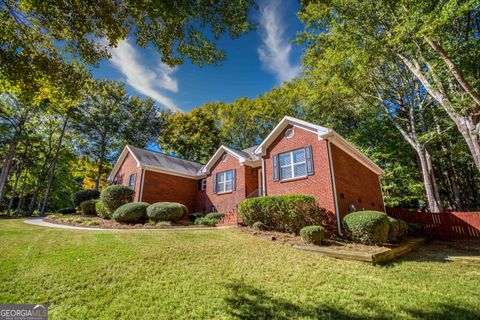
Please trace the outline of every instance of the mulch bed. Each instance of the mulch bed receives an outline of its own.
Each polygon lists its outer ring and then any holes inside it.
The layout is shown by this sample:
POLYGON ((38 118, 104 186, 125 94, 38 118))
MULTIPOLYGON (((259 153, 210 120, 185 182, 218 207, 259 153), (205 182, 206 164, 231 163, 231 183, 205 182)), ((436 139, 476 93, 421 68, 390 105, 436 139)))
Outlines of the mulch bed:
POLYGON ((105 229, 164 229, 187 228, 196 228, 209 227, 207 226, 199 225, 195 225, 188 221, 180 221, 177 223, 170 226, 153 225, 141 224, 124 224, 117 222, 113 220, 104 219, 96 216, 72 215, 64 215, 65 217, 80 218, 88 218, 88 220, 98 222, 98 224, 81 223, 74 221, 62 219, 53 219, 48 217, 48 216, 44 218, 44 221, 51 223, 63 225, 67 225, 79 227, 83 227, 105 229))

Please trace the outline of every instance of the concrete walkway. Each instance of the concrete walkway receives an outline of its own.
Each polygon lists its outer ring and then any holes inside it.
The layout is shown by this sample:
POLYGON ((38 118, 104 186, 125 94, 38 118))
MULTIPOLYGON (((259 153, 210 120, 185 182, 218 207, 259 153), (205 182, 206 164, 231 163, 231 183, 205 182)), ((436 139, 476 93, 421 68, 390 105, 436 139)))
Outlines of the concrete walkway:
POLYGON ((208 230, 228 228, 230 227, 182 227, 170 228, 152 229, 154 228, 146 229, 111 229, 103 228, 81 227, 61 224, 57 224, 44 221, 42 217, 36 217, 34 218, 30 218, 24 221, 24 223, 37 226, 54 228, 67 229, 79 230, 94 231, 163 231, 198 230, 208 230))

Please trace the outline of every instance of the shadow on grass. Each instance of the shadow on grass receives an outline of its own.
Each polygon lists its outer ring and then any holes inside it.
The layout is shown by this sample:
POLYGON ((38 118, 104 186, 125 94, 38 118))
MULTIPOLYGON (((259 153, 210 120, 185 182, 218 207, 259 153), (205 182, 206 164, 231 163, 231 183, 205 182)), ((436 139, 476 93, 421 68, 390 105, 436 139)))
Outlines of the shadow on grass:
MULTIPOLYGON (((364 301, 364 308, 362 310, 368 311, 368 314, 359 314, 348 310, 344 310, 334 305, 321 304, 314 306, 298 305, 284 299, 274 298, 268 295, 264 290, 248 285, 240 281, 226 285, 230 292, 229 296, 224 299, 228 305, 228 311, 230 315, 237 319, 247 320, 254 319, 275 319, 279 320, 296 319, 391 319, 398 319, 402 317, 378 305, 372 305, 372 301, 364 301)), ((403 308, 410 318, 425 319, 480 319, 480 311, 471 310, 448 304, 437 305, 435 310, 428 310, 428 311, 403 308)), ((358 304, 357 298, 355 303, 358 304)))

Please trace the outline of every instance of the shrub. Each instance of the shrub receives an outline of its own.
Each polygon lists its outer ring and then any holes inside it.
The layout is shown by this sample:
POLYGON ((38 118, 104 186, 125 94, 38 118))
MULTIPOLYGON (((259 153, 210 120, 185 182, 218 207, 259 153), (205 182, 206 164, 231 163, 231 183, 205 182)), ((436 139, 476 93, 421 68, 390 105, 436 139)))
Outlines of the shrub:
POLYGON ((204 217, 204 214, 200 213, 193 213, 189 215, 188 214, 188 218, 191 222, 195 222, 196 219, 202 217, 204 217))
POLYGON ((96 215, 96 204, 98 201, 98 199, 91 199, 93 200, 88 200, 84 201, 80 204, 80 208, 82 212, 82 214, 87 215, 96 215))
POLYGON ((120 185, 114 185, 106 188, 101 192, 100 198, 104 204, 107 209, 112 212, 115 212, 117 208, 127 203, 132 202, 135 194, 134 190, 126 186, 120 185))
POLYGON ((106 207, 103 202, 104 201, 98 200, 95 205, 96 212, 99 217, 106 219, 111 219, 113 215, 113 213, 109 210, 106 207))
POLYGON ((302 228, 300 231, 300 235, 304 241, 315 244, 320 245, 325 238, 325 229, 321 226, 309 226, 302 228))
POLYGON ((76 209, 74 207, 70 207, 68 208, 63 208, 56 211, 57 213, 62 214, 72 214, 76 213, 76 209))
POLYGON ((424 227, 423 224, 417 223, 408 223, 407 226, 408 234, 412 236, 421 236, 423 232, 424 227))
POLYGON ((268 230, 268 226, 263 223, 264 222, 258 221, 254 223, 253 223, 252 227, 259 230, 268 230))
POLYGON ((171 222, 177 221, 182 218, 184 214, 184 210, 183 205, 173 202, 159 202, 151 205, 147 208, 147 216, 152 220, 157 221, 173 221, 171 222))
POLYGON ((185 205, 181 204, 179 205, 182 207, 183 213, 183 217, 186 217, 187 216, 189 212, 188 213, 188 209, 185 205))
POLYGON ((354 241, 366 244, 380 244, 384 243, 388 240, 389 222, 388 216, 384 212, 370 211, 362 211, 349 214, 344 217, 343 222, 346 233, 349 238, 354 241))
POLYGON ((320 225, 324 217, 324 212, 317 205, 314 197, 303 195, 283 195, 281 196, 270 196, 247 199, 240 204, 239 211, 244 223, 251 226, 257 221, 261 221, 270 229, 282 232, 290 232, 298 234, 301 229, 308 225, 320 225))
POLYGON ((134 202, 132 203, 128 203, 123 205, 116 209, 113 215, 113 219, 118 222, 127 223, 135 223, 144 222, 146 215, 146 210, 149 205, 148 203, 140 202, 134 202))
POLYGON ((225 216, 225 214, 218 212, 211 212, 207 214, 204 216, 207 218, 213 219, 220 220, 225 216))
POLYGON ((200 217, 195 220, 195 224, 197 225, 201 225, 214 226, 219 222, 217 221, 219 220, 210 218, 204 217, 200 217))
POLYGON ((75 207, 79 207, 81 203, 85 201, 94 199, 98 199, 101 193, 97 190, 91 189, 85 189, 87 190, 82 190, 74 193, 72 196, 72 201, 75 207))
POLYGON ((393 218, 392 217, 388 217, 389 222, 388 241, 393 243, 398 242, 405 238, 405 235, 406 237, 408 231, 408 227, 407 223, 402 220, 393 218))

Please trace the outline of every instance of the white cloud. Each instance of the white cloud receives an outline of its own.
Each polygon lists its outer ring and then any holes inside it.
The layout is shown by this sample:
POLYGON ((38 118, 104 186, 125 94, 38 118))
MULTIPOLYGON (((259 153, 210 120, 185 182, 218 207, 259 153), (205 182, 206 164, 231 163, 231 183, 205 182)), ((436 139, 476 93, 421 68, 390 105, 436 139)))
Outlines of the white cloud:
POLYGON ((259 57, 264 67, 276 76, 277 80, 281 83, 289 80, 299 75, 302 67, 298 64, 290 64, 290 56, 292 47, 285 35, 285 28, 282 22, 283 18, 281 5, 286 3, 279 0, 273 0, 266 3, 260 4, 260 18, 259 22, 262 41, 262 46, 258 50, 259 57))
POLYGON ((126 82, 138 92, 150 97, 168 109, 175 111, 180 111, 172 99, 169 98, 161 91, 166 90, 173 92, 178 92, 178 81, 172 77, 172 73, 176 70, 159 61, 158 65, 153 67, 142 63, 141 58, 135 48, 126 40, 119 43, 117 47, 110 49, 111 57, 111 62, 115 68, 122 72, 126 78, 126 82))

